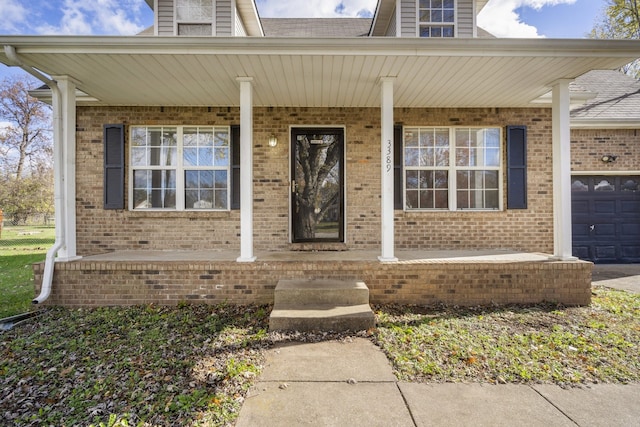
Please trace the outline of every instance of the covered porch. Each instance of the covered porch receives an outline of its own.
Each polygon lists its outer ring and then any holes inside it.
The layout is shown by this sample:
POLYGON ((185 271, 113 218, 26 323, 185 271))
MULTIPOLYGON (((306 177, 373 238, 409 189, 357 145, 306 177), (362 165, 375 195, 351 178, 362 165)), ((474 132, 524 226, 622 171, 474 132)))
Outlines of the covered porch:
MULTIPOLYGON (((121 251, 85 257, 79 260, 56 264, 56 273, 49 302, 69 306, 130 305, 150 303, 164 305, 173 305, 184 302, 195 303, 272 304, 276 285, 280 279, 330 279, 363 281, 369 288, 371 303, 480 305, 495 304, 554 302, 570 305, 584 305, 590 302, 592 264, 587 262, 551 260, 549 254, 494 250, 470 251, 396 251, 397 261, 379 261, 377 250, 256 252, 257 260, 250 263, 237 263, 237 251, 121 251)), ((36 284, 41 282, 44 264, 37 264, 36 269, 36 284)))
MULTIPOLYGON (((36 266, 36 283, 53 281, 51 303, 73 306, 191 302, 271 303, 277 280, 303 277, 357 279, 367 283, 372 303, 426 304, 439 303, 470 305, 554 301, 566 304, 589 304, 591 264, 578 261, 571 254, 569 86, 572 79, 590 70, 616 68, 636 58, 638 42, 591 40, 500 40, 340 39, 112 38, 14 38, 0 40, 5 47, 1 62, 22 67, 47 82, 56 118, 56 245, 50 252, 46 272, 43 265, 36 266), (103 209, 100 167, 105 156, 99 144, 104 123, 188 125, 239 125, 239 211, 202 212, 136 208, 125 195, 117 208, 103 209), (420 126, 529 126, 532 160, 529 205, 526 209, 503 209, 507 196, 501 190, 498 209, 480 213, 453 209, 440 212, 409 212, 394 207, 394 126, 401 124, 420 126), (344 126, 350 149, 346 159, 348 207, 346 251, 297 252, 282 250, 290 242, 287 214, 293 177, 286 172, 291 163, 286 148, 267 151, 265 144, 270 134, 287 135, 293 126, 344 126), (422 251, 456 244, 458 248, 504 247, 550 254, 490 251, 467 254, 422 251), (184 230, 181 236, 156 230, 184 230), (174 251, 149 252, 141 246, 174 251), (228 248, 214 253, 206 248, 228 248), (182 244, 189 252, 175 251, 182 244)), ((131 178, 123 177, 119 187, 132 192, 131 178)), ((498 182, 510 181, 503 172, 498 182)))

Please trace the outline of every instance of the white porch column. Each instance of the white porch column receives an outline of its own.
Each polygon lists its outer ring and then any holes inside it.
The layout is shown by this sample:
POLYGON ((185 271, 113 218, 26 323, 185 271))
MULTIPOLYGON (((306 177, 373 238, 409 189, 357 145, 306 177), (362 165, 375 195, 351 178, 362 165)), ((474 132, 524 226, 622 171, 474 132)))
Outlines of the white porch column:
POLYGON ((554 242, 554 259, 565 260, 577 260, 572 255, 571 194, 570 133, 570 101, 569 84, 571 80, 563 79, 554 83, 552 90, 552 132, 553 182, 554 242))
POLYGON ((253 262, 256 258, 253 253, 253 139, 253 124, 252 77, 238 77, 237 80, 240 84, 240 157, 242 162, 242 166, 240 172, 240 192, 241 250, 240 257, 237 258, 237 262, 253 262))
POLYGON ((393 85, 396 77, 381 77, 381 173, 382 177, 381 182, 381 254, 379 261, 397 261, 394 252, 394 149, 393 143, 394 133, 394 122, 393 109, 394 105, 393 94, 393 85))
POLYGON ((62 171, 62 179, 61 188, 63 211, 59 214, 56 210, 56 221, 63 221, 64 239, 64 244, 58 253, 57 261, 68 261, 80 258, 77 254, 76 223, 76 100, 75 96, 76 86, 75 82, 67 76, 56 76, 54 77, 60 92, 60 124, 62 129, 60 130, 62 155, 62 165, 58 165, 62 171))

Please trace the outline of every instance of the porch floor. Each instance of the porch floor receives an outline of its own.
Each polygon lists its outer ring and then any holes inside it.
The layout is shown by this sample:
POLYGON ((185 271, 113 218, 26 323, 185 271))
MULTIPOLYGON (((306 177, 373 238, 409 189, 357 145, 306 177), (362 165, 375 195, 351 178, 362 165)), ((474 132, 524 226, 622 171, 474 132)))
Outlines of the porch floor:
MULTIPOLYGON (((439 250, 435 251, 413 250, 395 251, 398 261, 384 263, 426 263, 507 263, 530 262, 552 262, 551 255, 542 253, 532 253, 503 250, 439 250)), ((239 255, 239 251, 225 250, 174 251, 119 251, 84 257, 80 260, 102 262, 120 261, 141 262, 185 261, 201 262, 206 261, 235 261, 239 255)), ((279 251, 275 252, 259 251, 254 254, 259 262, 285 261, 297 262, 330 261, 377 261, 381 251, 371 250, 349 250, 345 251, 279 251)))

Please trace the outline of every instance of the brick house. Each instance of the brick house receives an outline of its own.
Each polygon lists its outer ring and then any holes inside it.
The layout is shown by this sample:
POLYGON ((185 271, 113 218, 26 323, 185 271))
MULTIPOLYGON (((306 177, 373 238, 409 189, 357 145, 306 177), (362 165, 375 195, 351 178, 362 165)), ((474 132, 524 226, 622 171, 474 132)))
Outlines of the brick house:
POLYGON ((135 37, 0 37, 4 49, 0 62, 25 69, 50 86, 36 95, 53 104, 55 115, 57 242, 44 265, 36 265, 36 277, 53 303, 71 305, 129 304, 149 302, 169 304, 182 300, 270 303, 278 279, 297 277, 362 279, 369 286, 372 302, 482 304, 551 300, 575 305, 590 301, 591 264, 572 257, 570 132, 571 80, 593 69, 615 69, 639 56, 639 41, 495 39, 476 25, 476 17, 487 0, 379 0, 373 19, 260 19, 253 0, 147 0, 156 13, 154 27, 135 37))

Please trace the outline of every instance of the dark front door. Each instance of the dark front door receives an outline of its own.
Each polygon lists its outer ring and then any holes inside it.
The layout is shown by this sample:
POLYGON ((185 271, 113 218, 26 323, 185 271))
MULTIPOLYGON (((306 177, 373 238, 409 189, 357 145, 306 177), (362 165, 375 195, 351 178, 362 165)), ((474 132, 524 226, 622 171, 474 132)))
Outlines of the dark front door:
POLYGON ((640 176, 573 176, 572 181, 572 226, 573 256, 599 263, 640 263, 640 176))
POLYGON ((292 237, 294 242, 312 242, 316 241, 333 242, 344 242, 344 200, 343 177, 344 149, 344 130, 340 128, 293 128, 291 138, 292 144, 291 199, 292 237))

